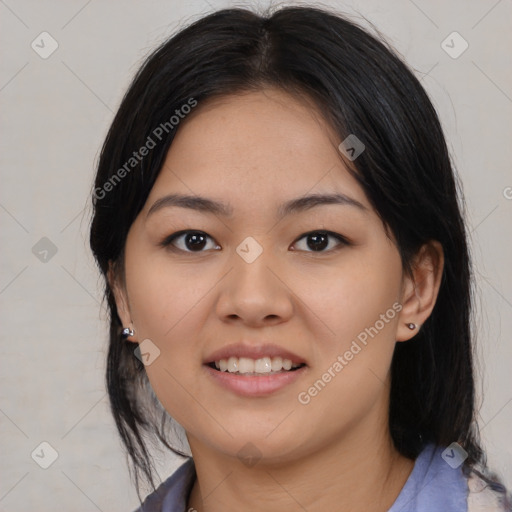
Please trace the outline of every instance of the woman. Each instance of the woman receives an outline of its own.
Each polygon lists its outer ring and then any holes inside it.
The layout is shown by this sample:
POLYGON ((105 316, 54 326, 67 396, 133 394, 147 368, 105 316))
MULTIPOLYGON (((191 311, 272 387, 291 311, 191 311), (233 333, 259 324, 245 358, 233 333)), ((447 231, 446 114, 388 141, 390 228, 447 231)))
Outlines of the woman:
POLYGON ((137 486, 141 472, 154 488, 153 464, 147 441, 155 438, 188 460, 140 505, 143 511, 291 510, 410 511, 511 510, 505 490, 487 471, 475 420, 472 355, 470 260, 454 175, 437 114, 417 79, 386 45, 340 16, 315 8, 289 7, 264 17, 242 9, 223 10, 202 18, 167 41, 146 60, 124 98, 103 146, 94 188, 91 246, 106 283, 106 297, 111 314, 107 380, 113 415, 134 466, 137 486), (173 418, 184 430, 191 454, 170 435, 173 418))

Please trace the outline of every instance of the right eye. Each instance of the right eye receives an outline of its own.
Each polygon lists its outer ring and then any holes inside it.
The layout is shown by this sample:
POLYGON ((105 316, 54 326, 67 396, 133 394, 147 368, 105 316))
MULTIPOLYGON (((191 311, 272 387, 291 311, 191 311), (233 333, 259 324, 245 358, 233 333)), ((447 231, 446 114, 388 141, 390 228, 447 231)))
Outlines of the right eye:
MULTIPOLYGON (((186 253, 203 252, 205 245, 207 245, 206 239, 214 240, 208 235, 202 231, 192 230, 186 230, 177 232, 166 237, 160 244, 162 246, 174 250, 181 251, 186 253)), ((220 250, 220 246, 213 244, 213 247, 207 248, 208 249, 216 248, 220 250)))

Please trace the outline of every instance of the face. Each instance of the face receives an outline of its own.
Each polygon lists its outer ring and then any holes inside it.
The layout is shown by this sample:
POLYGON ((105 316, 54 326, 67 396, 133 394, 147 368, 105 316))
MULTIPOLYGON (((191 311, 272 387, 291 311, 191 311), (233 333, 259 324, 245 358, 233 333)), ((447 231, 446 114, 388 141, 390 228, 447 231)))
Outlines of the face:
POLYGON ((169 414, 185 428, 192 447, 201 446, 233 458, 251 442, 265 460, 291 460, 359 432, 383 428, 389 389, 389 369, 395 342, 402 337, 404 280, 399 252, 355 179, 350 175, 341 158, 336 137, 311 106, 280 91, 269 89, 202 104, 181 125, 144 207, 130 229, 126 243, 125 288, 115 293, 123 325, 133 325, 136 332, 132 340, 145 343, 141 351, 150 353, 146 370, 154 391, 169 414), (212 203, 170 200, 171 194, 207 198, 212 203), (307 199, 312 196, 337 196, 337 200, 307 199))

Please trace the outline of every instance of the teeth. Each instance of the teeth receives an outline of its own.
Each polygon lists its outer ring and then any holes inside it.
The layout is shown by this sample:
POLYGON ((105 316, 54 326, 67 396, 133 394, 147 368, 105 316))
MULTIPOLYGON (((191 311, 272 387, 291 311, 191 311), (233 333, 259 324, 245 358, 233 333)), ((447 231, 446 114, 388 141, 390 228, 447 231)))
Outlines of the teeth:
POLYGON ((228 359, 222 359, 215 362, 215 367, 222 372, 245 374, 262 374, 275 372, 279 372, 283 370, 288 371, 292 369, 301 366, 300 364, 294 364, 291 360, 278 357, 265 357, 255 360, 250 358, 240 357, 242 358, 231 357, 228 359))
POLYGON ((231 373, 237 372, 238 371, 239 363, 238 359, 234 357, 230 357, 227 362, 227 371, 229 371, 231 373))
POLYGON ((271 358, 269 357, 264 357, 264 358, 256 360, 254 366, 254 371, 257 373, 270 373, 271 371, 271 358))
POLYGON ((239 373, 245 374, 246 373, 253 373, 255 370, 255 362, 253 359, 245 358, 241 357, 243 358, 239 358, 238 363, 238 369, 239 373))
POLYGON ((280 371, 282 368, 283 359, 280 357, 273 357, 271 361, 271 367, 272 371, 280 371))

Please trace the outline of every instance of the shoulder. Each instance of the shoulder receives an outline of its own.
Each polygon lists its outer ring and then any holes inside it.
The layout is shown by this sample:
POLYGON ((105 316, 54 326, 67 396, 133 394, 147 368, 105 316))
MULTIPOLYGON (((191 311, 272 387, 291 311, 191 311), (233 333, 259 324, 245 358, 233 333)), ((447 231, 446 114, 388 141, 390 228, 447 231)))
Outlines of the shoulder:
POLYGON ((463 459, 456 460, 454 450, 429 443, 417 457, 413 470, 389 512, 430 512, 434 510, 449 510, 453 512, 512 512, 505 488, 501 485, 490 481, 477 471, 469 469, 463 469, 463 459))
POLYGON ((430 442, 424 448, 416 459, 413 469, 403 488, 389 512, 430 512, 434 510, 444 510, 452 512, 467 512, 467 486, 460 467, 455 468, 447 462, 443 456, 443 449, 430 442))
POLYGON ((172 475, 159 485, 157 489, 147 497, 141 505, 135 512, 185 512, 188 495, 196 476, 194 463, 191 457, 186 462, 181 465, 172 475))

